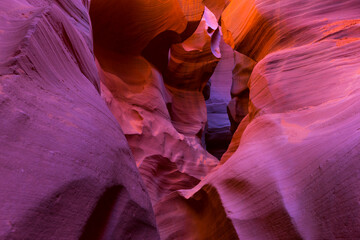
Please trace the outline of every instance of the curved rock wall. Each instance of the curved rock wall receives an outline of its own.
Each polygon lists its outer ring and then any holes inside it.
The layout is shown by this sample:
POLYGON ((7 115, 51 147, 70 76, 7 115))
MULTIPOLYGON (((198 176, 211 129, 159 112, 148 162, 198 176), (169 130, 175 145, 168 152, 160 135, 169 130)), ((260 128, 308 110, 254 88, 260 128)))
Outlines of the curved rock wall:
MULTIPOLYGON (((191 1, 187 3, 179 1, 180 4, 164 2, 182 11, 182 17, 173 14, 170 22, 179 23, 184 20, 187 25, 194 23, 197 18, 196 10, 200 12, 201 18, 196 29, 188 36, 188 40, 181 43, 177 39, 173 39, 171 48, 167 49, 166 70, 151 60, 144 52, 124 53, 106 42, 109 33, 103 34, 104 28, 98 31, 94 26, 94 34, 104 39, 95 42, 95 53, 99 62, 98 67, 101 77, 103 97, 122 128, 132 151, 137 165, 149 192, 153 206, 166 195, 176 190, 192 188, 218 164, 218 160, 206 151, 201 144, 201 137, 206 121, 206 107, 202 91, 219 59, 213 53, 216 49, 216 40, 212 44, 212 39, 217 37, 219 30, 215 16, 203 15, 204 5, 199 1, 191 1), (212 32, 208 33, 209 24, 213 27, 212 32), (190 3, 195 8, 186 8, 190 3)), ((117 21, 128 22, 132 24, 141 26, 143 19, 113 19, 112 12, 103 13, 97 6, 98 2, 93 1, 91 7, 91 16, 95 26, 100 18, 100 22, 112 21, 113 27, 117 26, 117 21)), ((181 37, 182 33, 176 33, 170 24, 155 36, 149 37, 148 45, 143 46, 146 50, 157 38, 165 33, 171 33, 181 37)), ((161 5, 151 5, 153 14, 160 14, 163 10, 161 5)), ((151 22, 152 16, 142 15, 147 19, 150 29, 158 26, 158 22, 151 22)), ((138 6, 141 10, 151 6, 144 2, 138 6)), ((133 29, 133 34, 142 35, 144 30, 133 29)), ((167 46, 159 46, 153 50, 165 48, 167 46)), ((138 11, 130 8, 125 11, 138 11)))
POLYGON ((126 1, 80 0, 17 0, 0 3, 0 191, 0 239, 257 239, 360 239, 359 173, 360 145, 360 3, 356 0, 290 1, 286 0, 216 1, 212 0, 126 1), (207 115, 205 101, 209 96, 210 77, 224 106, 229 99, 228 111, 234 135, 226 152, 219 161, 205 150, 203 138, 206 122, 225 120, 207 115), (225 47, 221 38, 237 52, 225 47))
POLYGON ((161 234, 169 239, 181 228, 189 228, 198 239, 211 239, 201 227, 202 222, 231 221, 226 227, 229 232, 237 231, 233 236, 227 237, 224 230, 213 228, 213 239, 266 239, 353 239, 359 237, 359 163, 360 156, 359 53, 359 3, 355 1, 265 1, 232 1, 222 15, 223 27, 225 40, 237 50, 258 61, 249 80, 250 100, 249 113, 239 125, 231 144, 220 165, 193 189, 179 192, 161 205, 177 204, 177 210, 168 214, 156 208, 156 213, 161 234), (184 221, 181 227, 169 224, 166 219, 175 214, 184 221), (205 211, 201 211, 198 206, 206 205, 210 201, 216 202, 211 208, 217 218, 205 211), (241 21, 234 21, 235 17, 241 21), (198 226, 192 228, 187 225, 198 226))
POLYGON ((120 127, 99 94, 100 84, 92 50, 92 41, 90 23, 88 12, 89 2, 76 0, 51 2, 45 1, 2 1, 0 5, 0 169, 0 239, 117 239, 120 235, 122 239, 158 239, 159 237, 149 197, 142 182, 126 140, 120 127))

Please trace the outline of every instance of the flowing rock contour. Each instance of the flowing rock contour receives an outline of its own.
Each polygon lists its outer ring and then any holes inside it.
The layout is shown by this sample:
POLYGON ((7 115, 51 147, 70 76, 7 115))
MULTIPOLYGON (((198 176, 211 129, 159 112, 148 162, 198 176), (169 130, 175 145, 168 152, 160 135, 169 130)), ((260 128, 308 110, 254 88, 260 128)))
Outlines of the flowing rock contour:
POLYGON ((102 0, 92 0, 90 13, 94 28, 94 47, 102 84, 102 94, 109 107, 121 126, 127 139, 154 206, 163 198, 176 190, 189 189, 195 186, 220 162, 203 148, 201 140, 207 119, 205 101, 202 91, 210 77, 219 60, 218 43, 220 32, 216 16, 199 1, 165 1, 155 5, 149 2, 133 2, 125 8, 125 2, 114 3, 111 10, 102 0), (112 32, 119 24, 135 26, 132 32, 132 45, 138 47, 137 52, 132 49, 128 50, 126 43, 128 37, 124 32, 119 32, 110 39, 112 32), (120 46, 112 44, 115 37, 118 43, 125 43, 120 46), (164 13, 164 9, 171 9, 172 14, 164 13), (134 15, 139 18, 127 18, 134 15), (107 28, 102 27, 106 22, 107 28), (159 22, 165 22, 162 26, 159 22), (143 39, 143 43, 137 43, 143 39), (161 54, 165 51, 166 55, 161 54))
POLYGON ((179 191, 163 201, 161 207, 176 205, 176 210, 166 212, 156 208, 160 232, 164 239, 180 239, 182 234, 186 234, 186 239, 246 239, 357 239, 360 235, 360 177, 359 173, 360 165, 360 50, 360 3, 356 1, 270 1, 232 1, 222 14, 222 25, 225 40, 238 51, 258 61, 249 80, 249 113, 242 121, 236 131, 231 144, 220 165, 194 188, 190 190, 179 191), (167 219, 183 219, 172 224, 167 219))
POLYGON ((148 194, 142 182, 126 140, 120 127, 100 96, 100 84, 92 49, 92 37, 88 12, 89 2, 77 0, 69 1, 64 0, 51 3, 47 1, 12 1, 1 1, 0 8, 0 178, 0 239, 7 239, 148 239, 159 239, 153 211, 148 194))
POLYGON ((0 239, 131 239, 228 240, 360 239, 360 0, 335 1, 265 0, 121 0, 3 0, 0 7, 0 239), (213 137, 219 161, 205 150, 206 125, 219 133, 222 126, 235 133, 227 150, 222 156, 227 136, 213 137))

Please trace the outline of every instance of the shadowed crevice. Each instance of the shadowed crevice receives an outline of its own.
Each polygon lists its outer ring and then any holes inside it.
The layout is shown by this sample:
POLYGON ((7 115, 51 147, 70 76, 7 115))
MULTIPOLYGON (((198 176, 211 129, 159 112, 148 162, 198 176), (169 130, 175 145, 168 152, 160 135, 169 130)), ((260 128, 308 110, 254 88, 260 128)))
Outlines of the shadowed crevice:
POLYGON ((186 29, 180 34, 170 30, 165 31, 159 34, 149 42, 142 52, 141 55, 157 68, 161 73, 165 73, 167 69, 168 64, 168 60, 169 50, 172 44, 183 42, 193 34, 199 25, 200 21, 192 21, 187 23, 186 29))
POLYGON ((117 201, 120 195, 123 188, 122 186, 113 186, 115 187, 108 188, 100 198, 94 210, 88 220, 85 226, 82 234, 79 240, 88 240, 103 239, 103 237, 106 233, 106 230, 110 227, 108 226, 111 222, 111 216, 116 206, 117 201))

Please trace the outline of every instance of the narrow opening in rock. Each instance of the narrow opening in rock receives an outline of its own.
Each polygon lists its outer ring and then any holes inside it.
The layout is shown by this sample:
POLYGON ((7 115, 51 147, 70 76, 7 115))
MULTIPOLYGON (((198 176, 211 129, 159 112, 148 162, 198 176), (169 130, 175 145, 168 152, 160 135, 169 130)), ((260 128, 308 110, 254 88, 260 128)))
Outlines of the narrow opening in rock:
POLYGON ((205 133, 205 142, 207 151, 216 157, 220 160, 222 156, 226 151, 231 141, 233 135, 241 121, 246 116, 248 112, 249 90, 247 86, 247 83, 250 77, 255 62, 244 55, 236 52, 222 40, 220 43, 221 59, 203 92, 206 101, 207 111, 207 117, 208 121, 205 133))

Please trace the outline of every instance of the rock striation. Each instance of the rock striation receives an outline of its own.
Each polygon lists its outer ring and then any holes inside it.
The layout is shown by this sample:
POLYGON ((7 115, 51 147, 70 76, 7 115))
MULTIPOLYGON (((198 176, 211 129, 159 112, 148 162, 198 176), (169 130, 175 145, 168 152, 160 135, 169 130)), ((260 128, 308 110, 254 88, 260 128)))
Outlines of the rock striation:
POLYGON ((156 209, 159 228, 163 237, 170 239, 175 234, 180 239, 179 232, 185 234, 183 228, 193 232, 187 235, 200 239, 351 239, 359 237, 359 162, 360 156, 359 53, 359 3, 355 1, 323 1, 319 2, 281 1, 232 1, 222 14, 224 39, 238 51, 257 61, 248 83, 249 91, 249 113, 242 121, 236 131, 227 153, 223 157, 219 166, 209 174, 194 189, 179 191, 163 202, 163 206, 176 204, 176 210, 169 213, 156 209), (172 215, 177 215, 184 222, 172 225, 165 221, 172 215), (205 231, 203 225, 211 222, 222 223, 220 227, 205 231), (211 213, 200 210, 203 205, 211 206, 211 213), (234 21, 235 16, 241 16, 238 21, 234 21))
POLYGON ((122 130, 100 96, 100 81, 93 54, 91 26, 88 12, 89 2, 80 0, 68 1, 2 1, 0 5, 0 189, 0 239, 120 239, 159 239, 157 228, 151 203, 122 130))
POLYGON ((0 7, 0 238, 5 239, 213 239, 280 240, 309 239, 360 239, 360 234, 360 4, 358 0, 326 0, 320 1, 280 0, 170 0, 164 1, 116 0, 3 0, 0 7))
MULTIPOLYGON (((104 14, 101 1, 92 1, 90 13, 94 24, 94 36, 99 36, 100 41, 94 40, 95 55, 98 61, 98 69, 101 75, 102 95, 122 128, 132 151, 138 168, 154 205, 165 196, 177 190, 192 188, 218 164, 218 160, 210 154, 203 148, 201 140, 207 119, 205 100, 202 92, 216 65, 219 60, 218 40, 220 33, 216 17, 199 1, 186 1, 177 3, 165 2, 159 5, 154 5, 143 2, 137 4, 138 8, 125 9, 122 5, 114 5, 118 10, 104 14), (100 27, 96 27, 98 23, 111 22, 115 27, 118 21, 124 24, 128 22, 142 28, 133 30, 133 34, 141 37, 145 28, 158 28, 158 22, 150 22, 155 16, 145 15, 138 19, 126 18, 126 14, 140 14, 136 12, 152 8, 151 14, 157 14, 162 17, 163 5, 170 6, 178 11, 178 14, 171 14, 171 20, 163 18, 167 24, 172 22, 178 24, 184 21, 186 27, 177 32, 172 25, 167 25, 155 35, 150 31, 146 44, 138 44, 143 47, 137 52, 126 52, 119 50, 118 46, 106 43, 111 31, 100 27), (167 46, 165 58, 161 55, 151 56, 143 49, 149 49, 161 51, 167 46), (171 45, 154 45, 165 33, 171 45), (196 27, 189 34, 189 26, 193 26, 196 22, 196 27), (142 26, 145 18, 149 26, 142 26), (119 15, 118 11, 126 11, 124 15, 119 15), (194 4, 192 8, 188 8, 189 4, 194 4), (166 65, 162 65, 164 58, 166 65), (181 39, 186 36, 186 40, 181 39)), ((118 35, 120 43, 125 37, 118 35)))

